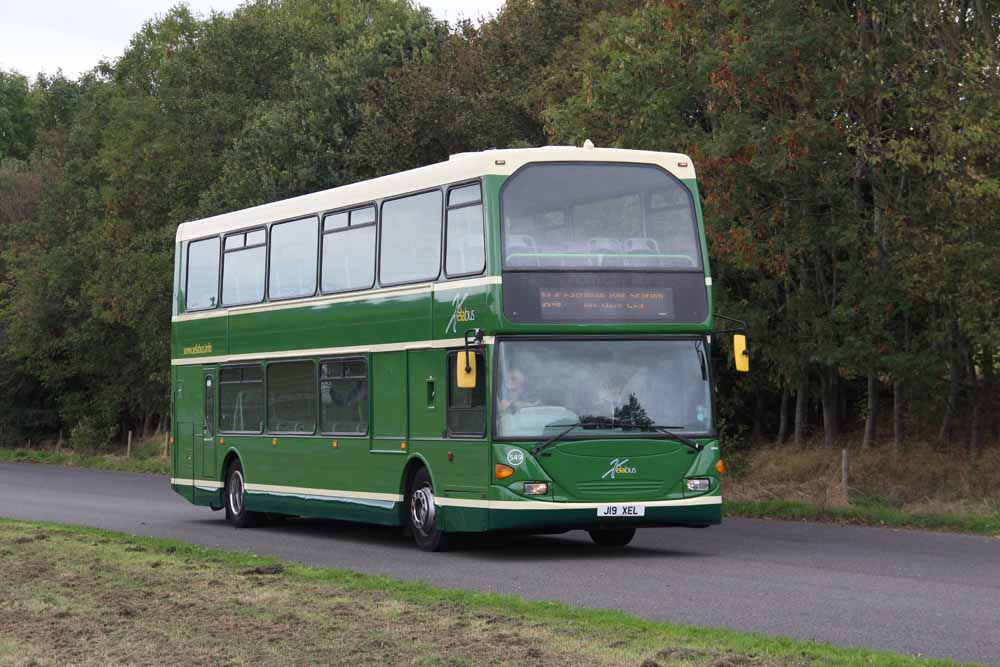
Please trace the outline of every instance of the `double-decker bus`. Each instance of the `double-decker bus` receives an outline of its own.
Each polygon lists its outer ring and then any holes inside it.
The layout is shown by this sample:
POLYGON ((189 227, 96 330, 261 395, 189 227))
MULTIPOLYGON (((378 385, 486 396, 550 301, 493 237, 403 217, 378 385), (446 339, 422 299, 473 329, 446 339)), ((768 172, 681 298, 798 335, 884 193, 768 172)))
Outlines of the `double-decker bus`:
POLYGON ((193 503, 222 511, 235 526, 251 526, 264 512, 404 526, 423 550, 441 550, 455 533, 513 530, 549 533, 582 528, 600 545, 624 546, 642 526, 705 526, 721 522, 720 461, 709 350, 713 325, 711 276, 692 160, 682 154, 595 148, 586 146, 496 150, 456 155, 446 162, 179 225, 176 237, 172 331, 172 488, 193 503))

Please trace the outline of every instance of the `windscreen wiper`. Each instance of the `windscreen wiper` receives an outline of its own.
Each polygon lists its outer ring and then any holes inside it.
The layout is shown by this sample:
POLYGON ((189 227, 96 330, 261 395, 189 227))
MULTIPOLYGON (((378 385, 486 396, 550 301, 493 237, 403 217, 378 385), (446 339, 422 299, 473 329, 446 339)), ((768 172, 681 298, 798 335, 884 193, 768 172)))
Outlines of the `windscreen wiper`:
POLYGON ((574 429, 583 426, 582 422, 577 422, 572 424, 557 424, 554 426, 565 426, 566 428, 543 441, 537 444, 530 450, 533 455, 537 455, 542 451, 555 443, 574 429))
POLYGON ((660 433, 666 436, 670 439, 675 440, 688 447, 694 451, 699 453, 703 450, 704 446, 689 438, 673 431, 672 429, 684 428, 677 426, 664 426, 656 424, 638 424, 624 421, 623 425, 643 429, 650 429, 660 433))
POLYGON ((699 453, 703 450, 704 446, 693 440, 687 437, 674 432, 671 429, 680 427, 667 427, 653 424, 649 427, 655 430, 671 439, 675 440, 690 448, 694 451, 699 453))

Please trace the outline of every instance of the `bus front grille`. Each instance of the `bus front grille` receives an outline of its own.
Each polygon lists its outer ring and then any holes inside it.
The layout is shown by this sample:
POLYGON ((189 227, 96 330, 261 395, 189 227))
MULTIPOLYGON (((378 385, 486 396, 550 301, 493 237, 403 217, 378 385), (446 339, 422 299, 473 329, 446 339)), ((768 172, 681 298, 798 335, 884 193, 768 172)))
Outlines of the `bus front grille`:
POLYGON ((663 481, 652 481, 598 480, 600 481, 578 482, 574 487, 578 495, 591 497, 604 496, 621 496, 638 497, 659 494, 663 487, 663 481))

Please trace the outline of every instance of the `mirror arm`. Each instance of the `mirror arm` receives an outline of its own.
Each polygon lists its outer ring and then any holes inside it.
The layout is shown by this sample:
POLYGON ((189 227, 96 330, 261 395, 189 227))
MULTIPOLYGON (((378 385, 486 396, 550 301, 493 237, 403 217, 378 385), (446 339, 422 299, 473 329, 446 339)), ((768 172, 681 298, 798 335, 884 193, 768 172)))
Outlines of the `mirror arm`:
POLYGON ((477 327, 478 328, 466 330, 464 334, 465 362, 465 373, 471 373, 471 365, 469 359, 469 348, 472 347, 481 348, 483 343, 484 335, 482 329, 477 327))
POLYGON ((725 320, 739 324, 739 327, 714 330, 708 334, 713 335, 728 333, 739 333, 748 331, 748 326, 745 321, 719 314, 715 317, 725 320))

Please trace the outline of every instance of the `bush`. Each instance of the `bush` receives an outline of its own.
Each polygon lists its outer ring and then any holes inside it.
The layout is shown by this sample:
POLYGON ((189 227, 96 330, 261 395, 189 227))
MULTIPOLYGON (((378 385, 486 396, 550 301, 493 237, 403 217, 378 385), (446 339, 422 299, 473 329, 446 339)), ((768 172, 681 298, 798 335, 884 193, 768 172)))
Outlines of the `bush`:
POLYGON ((79 453, 95 453, 106 448, 115 434, 117 427, 102 425, 94 417, 84 417, 70 430, 69 443, 70 448, 79 453))

